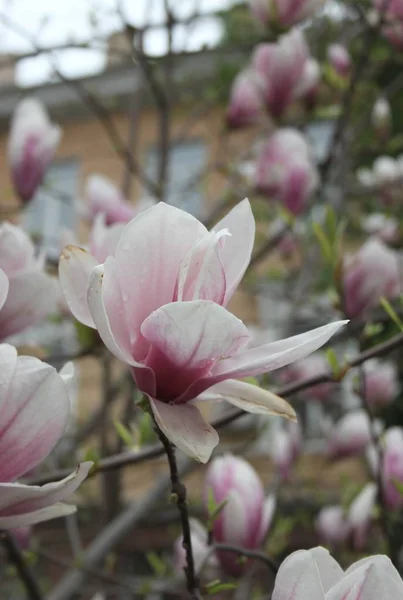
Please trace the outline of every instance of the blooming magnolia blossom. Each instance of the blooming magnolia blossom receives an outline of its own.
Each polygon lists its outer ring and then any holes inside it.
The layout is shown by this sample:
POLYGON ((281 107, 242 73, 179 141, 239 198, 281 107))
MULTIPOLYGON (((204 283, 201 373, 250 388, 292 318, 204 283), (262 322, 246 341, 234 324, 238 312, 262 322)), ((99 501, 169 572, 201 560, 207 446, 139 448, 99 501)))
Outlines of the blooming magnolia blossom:
POLYGON ((334 547, 342 546, 346 541, 350 532, 350 525, 344 510, 342 506, 338 505, 333 505, 331 506, 327 506, 321 509, 315 521, 315 526, 321 541, 325 544, 334 547))
POLYGON ((132 219, 135 215, 156 203, 153 198, 145 198, 139 201, 134 205, 130 204, 124 197, 120 190, 111 180, 104 176, 99 174, 92 174, 87 180, 85 190, 85 197, 87 202, 88 212, 88 216, 92 221, 99 214, 105 214, 106 225, 112 225, 118 223, 126 223, 132 219))
POLYGON ((403 497, 395 482, 403 484, 403 428, 399 427, 392 427, 386 431, 385 435, 382 468, 382 476, 383 494, 387 507, 393 510, 400 509, 403 505, 403 497))
POLYGON ((230 101, 227 113, 227 122, 230 127, 235 128, 256 124, 262 116, 263 106, 263 95, 259 85, 258 75, 251 69, 246 69, 238 74, 234 80, 231 90, 230 101))
POLYGON ((400 266, 398 255, 387 247, 377 238, 371 238, 352 256, 345 262, 343 278, 344 303, 346 314, 350 317, 363 317, 368 309, 376 307, 379 303, 381 297, 392 298, 396 297, 400 291, 400 266))
POLYGON ((398 379, 396 367, 393 363, 387 362, 381 362, 375 359, 366 362, 364 368, 365 378, 364 380, 365 384, 364 393, 366 402, 374 409, 384 406, 388 404, 395 399, 399 391, 398 379))
MULTIPOLYGON (((205 527, 196 518, 190 518, 189 522, 191 534, 191 539, 194 562, 196 572, 199 572, 203 565, 211 571, 216 571, 218 567, 218 560, 216 554, 211 551, 211 547, 208 543, 208 533, 205 527)), ((186 552, 183 546, 183 538, 181 534, 174 544, 174 570, 178 575, 182 575, 186 566, 186 552)))
POLYGON ((257 46, 252 57, 252 69, 259 77, 263 101, 269 113, 276 118, 281 116, 292 102, 297 99, 303 98, 317 86, 320 74, 317 63, 310 57, 308 48, 302 31, 294 30, 289 33, 281 36, 276 43, 262 43, 257 46))
POLYGON ((43 257, 36 258, 34 245, 28 235, 20 228, 8 223, 3 223, 0 227, 0 336, 1 340, 18 333, 31 326, 36 324, 56 310, 57 290, 55 282, 50 276, 43 272, 43 257))
POLYGON ((359 560, 344 572, 340 566, 323 547, 319 547, 309 550, 300 550, 291 554, 281 565, 276 577, 272 600, 393 600, 401 597, 403 593, 403 582, 399 574, 388 557, 381 555, 372 556, 359 560))
MULTIPOLYGON (((274 495, 270 495, 265 499, 263 485, 257 473, 249 463, 241 458, 229 454, 217 458, 212 461, 207 471, 204 486, 204 498, 207 503, 209 493, 213 494, 216 503, 226 502, 213 526, 213 534, 215 542, 231 544, 247 549, 254 549, 259 548, 268 532, 274 515, 276 503, 274 495)), ((236 554, 228 552, 219 552, 218 557, 223 568, 230 574, 237 575, 243 571, 236 554)))
POLYGON ((382 32, 389 41, 397 50, 401 50, 403 47, 403 4, 401 0, 374 0, 374 6, 377 12, 377 23, 383 22, 382 32))
MULTIPOLYGON (((362 409, 358 409, 350 412, 343 416, 330 430, 328 440, 328 452, 331 457, 341 457, 359 454, 363 452, 372 439, 371 428, 371 424, 367 413, 362 409)), ((378 432, 381 427, 380 422, 376 422, 376 428, 378 432)))
POLYGON ((68 393, 71 377, 71 366, 66 366, 59 375, 54 368, 34 357, 18 356, 15 348, 7 344, 0 344, 0 363, 2 367, 2 377, 0 383, 0 418, 2 426, 0 437, 0 447, 2 458, 0 470, 0 529, 15 529, 74 512, 76 507, 61 502, 72 494, 86 477, 93 463, 87 462, 81 464, 75 473, 60 481, 39 487, 14 483, 19 478, 39 465, 49 454, 61 437, 68 422, 70 403, 68 393))
POLYGON ((256 187, 265 194, 274 198, 295 215, 299 215, 305 211, 312 196, 317 187, 319 180, 317 169, 315 165, 308 145, 304 137, 296 130, 286 128, 277 130, 261 148, 256 167, 256 187))
POLYGON ((290 26, 313 16, 317 10, 323 6, 325 0, 249 0, 251 11, 258 20, 265 24, 270 23, 285 26, 290 26))
POLYGON ((26 202, 32 199, 43 179, 47 168, 52 161, 61 137, 61 129, 50 121, 44 106, 37 98, 28 97, 19 102, 13 114, 8 142, 8 160, 10 165, 12 179, 17 193, 22 201, 26 202))
POLYGON ((113 354, 130 366, 138 388, 147 395, 157 424, 176 446, 205 463, 218 442, 218 434, 203 418, 194 401, 209 399, 214 395, 250 412, 262 414, 279 414, 294 419, 296 414, 287 403, 272 393, 236 379, 260 374, 285 365, 314 351, 328 340, 345 322, 337 322, 289 339, 248 349, 249 333, 243 323, 224 308, 234 293, 249 263, 254 239, 255 225, 249 202, 245 200, 239 204, 210 232, 192 215, 172 206, 161 203, 141 213, 126 226, 119 240, 114 256, 109 256, 103 265, 97 266, 95 259, 81 248, 67 247, 60 260, 61 283, 68 303, 76 318, 88 326, 96 328, 104 342, 113 354))
POLYGON ((340 44, 331 44, 328 49, 328 59, 330 63, 338 74, 339 75, 344 78, 348 76, 351 70, 352 62, 351 57, 346 47, 340 44))
POLYGON ((373 512, 375 507, 378 490, 376 484, 372 482, 368 483, 354 499, 349 508, 347 520, 351 529, 354 546, 357 550, 363 550, 365 547, 369 530, 374 517, 373 512))

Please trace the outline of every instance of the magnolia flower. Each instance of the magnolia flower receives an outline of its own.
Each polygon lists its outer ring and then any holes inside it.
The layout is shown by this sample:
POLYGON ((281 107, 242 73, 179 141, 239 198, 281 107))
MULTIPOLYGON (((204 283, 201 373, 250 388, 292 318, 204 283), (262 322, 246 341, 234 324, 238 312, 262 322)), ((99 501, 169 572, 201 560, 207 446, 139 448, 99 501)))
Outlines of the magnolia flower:
POLYGON ((259 374, 285 365, 314 351, 328 340, 345 322, 337 322, 289 339, 248 349, 249 333, 243 323, 224 308, 234 293, 249 263, 253 246, 255 225, 249 202, 245 200, 239 204, 210 232, 192 215, 162 202, 140 214, 126 226, 119 240, 114 256, 109 256, 104 264, 97 266, 96 261, 88 252, 76 247, 67 247, 60 260, 61 282, 69 306, 78 320, 96 329, 111 352, 130 366, 138 388, 148 397, 154 417, 159 427, 178 448, 203 462, 207 461, 218 440, 217 432, 206 423, 193 401, 207 399, 225 400, 250 412, 282 415, 294 419, 296 414, 288 404, 270 392, 248 383, 233 380, 259 374))
MULTIPOLYGON (((213 537, 216 542, 231 544, 247 549, 254 549, 259 548, 268 532, 274 515, 276 502, 274 496, 270 495, 265 499, 263 485, 257 473, 248 462, 241 458, 229 454, 214 459, 206 472, 204 496, 206 501, 210 492, 213 494, 216 504, 227 501, 213 525, 213 537)), ((236 554, 222 551, 217 554, 222 566, 229 574, 238 575, 242 570, 242 565, 240 565, 236 554)))
POLYGON ((151 198, 145 198, 132 205, 126 200, 121 192, 111 180, 99 174, 92 174, 87 180, 85 190, 85 197, 87 201, 88 215, 92 221, 99 214, 104 214, 107 226, 117 223, 126 223, 132 219, 135 215, 151 206, 156 202, 151 198))
POLYGON ((321 509, 315 521, 315 526, 321 541, 326 544, 335 547, 342 545, 346 542, 350 532, 350 525, 346 517, 343 507, 339 505, 334 505, 332 506, 328 506, 321 509))
POLYGON ((271 196, 285 206, 292 214, 299 215, 305 211, 319 181, 317 170, 312 158, 309 147, 304 137, 296 130, 285 128, 278 131, 271 136, 267 143, 262 146, 257 162, 256 171, 256 186, 263 193, 271 196))
POLYGON ((367 484, 355 498, 349 507, 348 516, 347 518, 352 534, 354 545, 357 550, 362 550, 365 546, 369 529, 373 519, 373 512, 375 507, 378 490, 376 484, 371 482, 367 484))
POLYGON ((43 257, 35 258, 35 248, 29 236, 20 228, 8 223, 3 223, 0 228, 0 339, 4 339, 38 323, 55 310, 57 299, 57 289, 54 280, 42 270, 43 266, 43 257))
POLYGON ((344 78, 348 76, 351 70, 352 62, 351 57, 346 47, 340 44, 331 44, 328 49, 328 59, 330 63, 335 70, 340 76, 344 78))
POLYGON ((316 11, 323 6, 325 0, 249 0, 250 7, 252 12, 257 19, 266 24, 268 23, 279 24, 283 26, 291 26, 303 20, 313 16, 316 11))
POLYGON ((250 68, 239 73, 234 80, 231 91, 230 102, 227 113, 227 121, 229 126, 233 128, 256 124, 259 120, 262 114, 263 102, 263 96, 262 92, 259 88, 259 82, 256 74, 250 68))
POLYGON ((256 72, 260 79, 263 100, 269 113, 276 118, 281 116, 294 100, 305 96, 309 90, 313 88, 314 75, 312 67, 314 63, 310 63, 309 49, 304 38, 302 31, 295 29, 289 33, 281 36, 276 43, 262 43, 257 46, 252 57, 252 69, 256 72))
POLYGON ((344 303, 346 314, 350 317, 363 317, 368 309, 376 307, 382 297, 393 298, 399 294, 400 288, 400 271, 398 257, 396 253, 388 248, 379 240, 375 238, 371 238, 352 256, 345 262, 343 278, 344 303))
MULTIPOLYGON (((371 425, 368 415, 363 409, 359 409, 350 412, 343 416, 329 432, 328 443, 328 452, 331 457, 343 457, 362 453, 372 440, 371 425)), ((377 421, 376 426, 378 432, 380 425, 377 421)))
POLYGON ((366 402, 374 409, 384 406, 388 404, 395 399, 399 391, 397 372, 396 367, 393 363, 381 362, 375 359, 366 362, 364 367, 365 379, 365 383, 364 394, 366 402))
POLYGON ((15 529, 74 512, 76 507, 60 503, 72 494, 86 477, 92 465, 90 462, 82 463, 75 472, 63 480, 40 487, 13 483, 19 478, 39 465, 49 454, 60 439, 68 422, 70 401, 68 395, 71 367, 64 368, 60 374, 52 367, 36 358, 25 356, 18 356, 15 348, 7 344, 0 344, 0 363, 2 367, 2 377, 0 383, 0 407, 2 428, 0 436, 0 449, 2 457, 0 472, 0 529, 15 529))
POLYGON ((311 550, 300 550, 291 554, 281 565, 276 577, 272 600, 389 600, 400 598, 403 593, 403 583, 399 574, 388 557, 381 555, 371 556, 356 562, 345 572, 324 548, 318 547, 311 550))
MULTIPOLYGON (((211 569, 217 569, 218 565, 217 555, 211 551, 211 546, 208 545, 208 533, 205 527, 195 518, 190 518, 189 522, 191 534, 191 539, 194 562, 196 572, 199 572, 203 565, 211 569)), ((183 538, 182 535, 174 542, 174 570, 179 575, 183 575, 186 564, 186 552, 183 546, 183 538)))
POLYGON ((383 453, 382 471, 383 495, 388 508, 392 510, 400 509, 403 505, 403 496, 401 491, 396 484, 403 484, 403 428, 399 427, 392 427, 386 431, 384 441, 385 445, 383 453))
POLYGON ((19 102, 13 114, 8 142, 8 159, 11 169, 11 176, 17 193, 24 202, 31 200, 43 179, 47 168, 52 161, 61 137, 61 129, 50 121, 44 106, 40 101, 32 97, 28 97, 19 102))
POLYGON ((382 31, 385 36, 397 50, 401 50, 403 46, 403 5, 401 0, 374 0, 374 6, 376 10, 377 18, 378 23, 382 22, 383 24, 382 31))

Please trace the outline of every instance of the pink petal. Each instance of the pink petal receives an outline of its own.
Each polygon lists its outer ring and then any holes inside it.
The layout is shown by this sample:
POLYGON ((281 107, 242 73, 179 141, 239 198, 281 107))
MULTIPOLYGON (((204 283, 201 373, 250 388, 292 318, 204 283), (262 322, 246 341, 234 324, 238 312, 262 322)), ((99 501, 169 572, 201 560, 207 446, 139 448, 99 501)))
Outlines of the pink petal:
POLYGON ((54 368, 33 357, 20 356, 15 362, 9 345, 0 345, 0 359, 7 359, 4 378, 1 382, 0 393, 0 454, 2 458, 0 469, 0 482, 12 481, 32 469, 46 457, 60 439, 67 424, 70 402, 64 381, 54 368), (14 363, 14 372, 9 376, 14 363))
POLYGON ((202 299, 205 300, 211 300, 219 304, 223 303, 226 290, 226 279, 224 269, 219 256, 219 252, 218 248, 222 238, 228 234, 225 230, 218 233, 212 232, 208 232, 194 244, 181 266, 178 280, 177 301, 202 299))
POLYGON ((0 247, 1 267, 9 277, 14 275, 22 271, 33 268, 35 264, 35 248, 30 237, 25 232, 22 228, 6 222, 0 226, 0 247))
POLYGON ((254 244, 255 230, 255 222, 249 201, 245 199, 236 206, 214 227, 214 231, 219 231, 226 228, 232 236, 223 238, 223 244, 219 251, 219 255, 224 268, 226 281, 226 291, 224 305, 229 301, 242 278, 249 264, 254 244))
POLYGON ((154 399, 150 399, 151 406, 153 411, 154 417, 159 427, 162 431, 176 447, 189 456, 203 463, 207 462, 219 440, 217 432, 211 426, 205 422, 199 410, 194 406, 188 404, 180 405, 170 405, 154 399))
POLYGON ((268 533, 272 523, 276 509, 276 505, 277 503, 275 494, 270 494, 265 500, 262 513, 262 516, 259 528, 257 540, 257 544, 260 545, 264 540, 268 533))
POLYGON ((9 281, 7 276, 1 268, 0 271, 0 309, 2 308, 6 300, 8 294, 9 288, 9 281))
POLYGON ((57 291, 55 280, 45 273, 37 272, 32 271, 18 274, 9 280, 10 285, 8 295, 5 303, 0 313, 0 339, 4 339, 7 337, 20 332, 29 327, 38 323, 51 313, 56 311, 57 291))
MULTIPOLYGON (((122 312, 123 308, 123 303, 120 293, 120 287, 116 287, 116 275, 111 268, 111 262, 109 266, 105 265, 100 265, 94 268, 90 275, 87 295, 89 310, 94 321, 96 329, 107 347, 117 358, 130 365, 137 365, 131 354, 128 345, 127 335, 118 339, 120 333, 122 333, 122 329, 119 327, 116 333, 111 330, 111 319, 116 324, 119 318, 126 318, 122 312), (105 304, 105 298, 112 316, 110 320, 105 304), (104 290, 104 284, 106 280, 106 290, 104 290)), ((121 325, 124 329, 126 321, 124 320, 121 325)), ((128 335, 128 330, 126 327, 126 332, 128 335)))
POLYGON ((241 352, 236 356, 225 359, 216 365, 213 372, 213 377, 238 378, 257 375, 274 370, 287 365, 310 354, 325 344, 337 331, 341 327, 349 321, 338 321, 304 333, 282 340, 260 346, 241 352))
POLYGON ((72 313, 77 320, 89 327, 95 328, 95 326, 88 307, 87 294, 90 273, 98 264, 97 260, 89 253, 80 247, 69 245, 62 252, 59 263, 59 277, 64 297, 72 313))
POLYGON ((354 570, 347 573, 345 577, 327 593, 326 600, 389 600, 401 598, 403 593, 403 583, 400 577, 391 576, 387 571, 385 572, 383 561, 378 560, 382 557, 370 557, 366 563, 360 568, 354 570))
POLYGON ((0 529, 10 529, 36 523, 45 520, 74 512, 75 507, 58 504, 61 500, 65 500, 74 493, 87 476, 93 463, 88 461, 80 464, 77 470, 63 480, 42 486, 29 486, 16 483, 0 484, 0 529))
POLYGON ((186 212, 164 203, 159 203, 135 217, 124 229, 118 244, 115 256, 118 276, 121 286, 123 296, 126 300, 128 327, 134 336, 138 335, 142 323, 149 314, 163 305, 173 301, 179 272, 182 261, 196 241, 206 233, 206 228, 195 218, 186 212), (146 302, 143 294, 147 293, 146 302))
POLYGON ((303 550, 295 552, 288 557, 282 564, 277 575, 272 600, 315 600, 325 600, 325 593, 343 577, 343 571, 336 561, 331 557, 327 550, 319 547, 309 551, 303 550))

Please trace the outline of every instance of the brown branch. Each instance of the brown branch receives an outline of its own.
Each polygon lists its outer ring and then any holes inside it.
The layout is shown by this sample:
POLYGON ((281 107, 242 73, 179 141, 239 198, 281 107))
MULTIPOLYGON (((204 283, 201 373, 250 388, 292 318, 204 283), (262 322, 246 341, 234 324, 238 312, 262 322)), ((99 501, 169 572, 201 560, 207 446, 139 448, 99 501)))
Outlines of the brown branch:
POLYGON ((43 600, 43 596, 34 575, 25 560, 22 552, 14 535, 10 532, 3 532, 1 535, 1 540, 7 552, 8 557, 10 561, 14 566, 30 600, 43 600))
POLYGON ((234 553, 244 556, 248 558, 255 559, 259 560, 265 563, 268 568, 276 575, 278 571, 278 566, 272 558, 262 551, 255 550, 251 550, 229 544, 220 543, 216 543, 212 546, 212 550, 222 551, 234 553))

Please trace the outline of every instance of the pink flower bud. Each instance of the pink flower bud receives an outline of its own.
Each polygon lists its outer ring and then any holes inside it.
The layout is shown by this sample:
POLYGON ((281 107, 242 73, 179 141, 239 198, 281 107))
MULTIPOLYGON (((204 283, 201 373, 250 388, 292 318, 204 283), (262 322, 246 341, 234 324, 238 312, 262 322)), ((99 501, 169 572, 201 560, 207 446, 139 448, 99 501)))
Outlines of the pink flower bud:
POLYGON ((374 359, 369 361, 365 364, 365 401, 374 409, 384 406, 388 404, 395 399, 399 391, 398 379, 395 365, 391 363, 383 362, 374 359))
POLYGON ((61 137, 61 129, 50 121, 43 104, 35 98, 25 98, 17 106, 12 117, 10 133, 8 143, 8 158, 11 169, 12 180, 17 193, 23 202, 31 200, 42 181, 46 170, 53 158, 61 137))
POLYGON ((290 476, 290 472, 293 465, 299 455, 302 443, 302 433, 298 423, 291 423, 286 427, 276 427, 272 434, 272 451, 271 453, 274 464, 283 479, 288 480, 290 476))
MULTIPOLYGON (((213 529, 214 541, 231 544, 248 549, 258 548, 262 543, 268 531, 273 517, 275 506, 275 500, 271 495, 265 502, 263 485, 258 475, 251 465, 243 459, 229 454, 228 455, 214 459, 207 470, 204 497, 208 498, 209 489, 211 489, 216 503, 227 501, 219 516, 215 521, 213 529)), ((227 552, 219 552, 219 558, 222 566, 227 572, 236 575, 242 571, 242 567, 239 563, 237 554, 227 552)))
POLYGON ((394 298, 400 293, 400 269, 398 255, 387 247, 379 240, 371 237, 345 264, 344 269, 343 282, 345 311, 350 318, 357 317, 363 317, 368 310, 378 305, 381 297, 394 298))
POLYGON ((392 427, 386 431, 385 438, 385 446, 383 454, 382 474, 383 482, 383 494, 388 507, 392 510, 400 509, 403 505, 403 496, 400 490, 396 487, 395 482, 403 484, 403 428, 399 427, 392 427))
POLYGON ((315 525, 320 539, 324 544, 334 547, 342 546, 347 540, 350 530, 350 526, 348 522, 342 506, 338 505, 328 506, 321 509, 317 517, 315 525))
POLYGON ((111 225, 117 223, 126 223, 132 219, 136 213, 135 208, 126 201, 120 191, 110 179, 98 174, 94 174, 89 177, 86 184, 85 195, 87 199, 90 217, 93 220, 97 214, 105 214, 106 224, 111 225))
POLYGON ((227 113, 227 121, 230 128, 238 128, 256 124, 261 116, 263 105, 263 92, 258 77, 251 69, 245 70, 238 74, 233 83, 231 91, 230 102, 227 113))
POLYGON ((355 498, 350 506, 348 516, 348 522, 352 532, 354 546, 358 550, 363 550, 365 547, 370 526, 373 520, 373 513, 378 492, 376 484, 371 482, 367 484, 355 498))
POLYGON ((346 47, 340 44, 331 44, 328 49, 328 59, 330 63, 338 74, 339 75, 344 78, 350 74, 352 64, 351 57, 346 47))
POLYGON ((364 410, 360 409, 348 413, 340 419, 330 431, 328 439, 328 452, 331 457, 343 457, 362 453, 365 449, 372 439, 371 430, 371 424, 367 414, 364 410))
POLYGON ((278 24, 284 26, 290 26, 313 16, 317 10, 323 6, 325 0, 249 0, 250 7, 253 15, 260 21, 265 24, 278 24))
MULTIPOLYGON (((216 569, 218 566, 217 558, 214 552, 211 552, 211 547, 208 546, 208 533, 204 526, 195 518, 190 518, 191 541, 196 573, 198 572, 206 560, 206 568, 216 569)), ((183 541, 182 535, 174 542, 174 570, 179 575, 183 575, 186 564, 186 552, 182 545, 183 541)))
POLYGON ((318 184, 318 173, 311 156, 309 147, 304 138, 300 133, 292 129, 281 129, 271 136, 268 142, 262 146, 257 162, 256 175, 256 186, 262 192, 272 197, 282 204, 293 214, 298 215, 304 212, 318 184))

